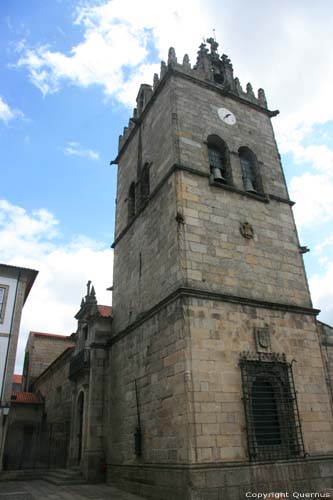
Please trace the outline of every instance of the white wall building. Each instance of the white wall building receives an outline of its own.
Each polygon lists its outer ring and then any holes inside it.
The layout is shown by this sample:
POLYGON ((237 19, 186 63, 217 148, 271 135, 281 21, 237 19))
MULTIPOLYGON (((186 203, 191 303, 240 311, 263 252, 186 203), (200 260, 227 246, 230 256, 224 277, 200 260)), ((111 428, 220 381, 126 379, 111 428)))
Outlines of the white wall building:
POLYGON ((3 444, 5 440, 7 416, 10 408, 12 385, 17 346, 22 309, 37 275, 39 271, 14 266, 10 265, 0 264, 0 471, 2 467, 3 444))

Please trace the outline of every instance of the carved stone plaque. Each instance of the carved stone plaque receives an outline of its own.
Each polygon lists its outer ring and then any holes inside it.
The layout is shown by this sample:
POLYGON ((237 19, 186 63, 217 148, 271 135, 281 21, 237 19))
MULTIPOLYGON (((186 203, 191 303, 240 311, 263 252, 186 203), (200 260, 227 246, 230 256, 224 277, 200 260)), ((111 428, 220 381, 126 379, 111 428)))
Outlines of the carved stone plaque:
POLYGON ((243 237, 247 239, 252 239, 254 236, 254 232, 253 228, 251 224, 247 222, 245 222, 240 224, 240 231, 243 237))
POLYGON ((254 329, 254 330, 257 352, 266 352, 271 351, 271 341, 270 332, 268 327, 258 327, 254 329))

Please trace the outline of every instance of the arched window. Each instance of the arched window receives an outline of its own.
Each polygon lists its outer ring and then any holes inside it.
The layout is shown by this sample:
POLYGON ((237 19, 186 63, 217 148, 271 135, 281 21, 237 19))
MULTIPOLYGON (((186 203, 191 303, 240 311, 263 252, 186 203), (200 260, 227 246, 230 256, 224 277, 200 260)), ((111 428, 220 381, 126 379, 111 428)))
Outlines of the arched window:
POLYGON ((242 173, 244 187, 245 191, 249 192, 262 194, 263 190, 262 187, 261 176, 260 178, 258 163, 255 155, 250 149, 242 146, 239 150, 239 154, 242 173))
POLYGON ((250 460, 269 460, 284 459, 304 455, 304 449, 296 398, 291 365, 287 363, 281 355, 270 353, 270 361, 262 361, 262 353, 256 358, 251 352, 250 360, 245 353, 241 358, 240 364, 242 373, 243 397, 245 413, 249 456, 250 460))
POLYGON ((213 181, 223 184, 232 184, 232 178, 231 174, 229 152, 227 147, 224 141, 215 135, 209 136, 207 141, 208 149, 208 154, 210 169, 211 177, 213 181))
POLYGON ((129 222, 134 218, 135 214, 136 202, 135 197, 136 199, 135 192, 135 184, 136 183, 132 182, 129 189, 128 200, 128 222, 129 222))

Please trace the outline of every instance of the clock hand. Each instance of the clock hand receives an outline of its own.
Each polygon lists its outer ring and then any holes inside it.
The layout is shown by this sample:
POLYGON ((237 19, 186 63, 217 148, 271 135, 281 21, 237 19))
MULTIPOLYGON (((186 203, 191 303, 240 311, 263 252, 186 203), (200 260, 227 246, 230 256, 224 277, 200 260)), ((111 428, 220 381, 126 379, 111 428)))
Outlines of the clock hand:
POLYGON ((224 119, 229 117, 230 115, 231 117, 231 113, 229 113, 225 115, 224 118, 224 119))

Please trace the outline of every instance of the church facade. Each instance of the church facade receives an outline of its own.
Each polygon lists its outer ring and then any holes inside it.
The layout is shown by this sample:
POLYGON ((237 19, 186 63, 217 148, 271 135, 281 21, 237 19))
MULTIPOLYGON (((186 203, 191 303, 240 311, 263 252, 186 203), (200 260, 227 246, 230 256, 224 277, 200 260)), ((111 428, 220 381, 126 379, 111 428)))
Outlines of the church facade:
POLYGON ((243 90, 228 57, 217 53, 218 44, 211 39, 200 46, 196 65, 192 69, 187 55, 179 64, 174 49, 170 49, 167 64, 162 63, 160 76, 155 75, 153 87, 142 85, 137 98, 137 107, 119 143, 117 204, 114 252, 113 319, 107 372, 108 402, 105 417, 108 480, 155 498, 243 498, 246 491, 283 491, 287 490, 316 491, 331 486, 333 438, 331 401, 316 321, 317 311, 312 306, 293 214, 271 121, 278 112, 268 110, 265 94, 261 88, 256 96, 250 84, 243 90))
MULTIPOLYGON (((271 119, 279 112, 269 110, 263 89, 255 94, 250 83, 244 91, 227 55, 219 56, 217 41, 210 39, 200 46, 196 64, 192 67, 186 54, 180 64, 174 49, 170 49, 167 63, 162 62, 160 75, 155 75, 153 86, 141 85, 133 115, 119 140, 117 186, 113 297, 112 307, 98 305, 95 292, 90 282, 77 316, 78 328, 72 339, 75 344, 67 365, 72 405, 67 463, 70 467, 79 465, 88 481, 105 481, 155 500, 242 500, 248 492, 324 492, 333 485, 332 361, 333 329, 316 321, 318 310, 313 309, 303 262, 304 247, 300 246, 271 119)), ((59 362, 38 378, 43 397, 48 398, 50 390, 42 388, 43 380, 56 388, 64 365, 59 362)))

